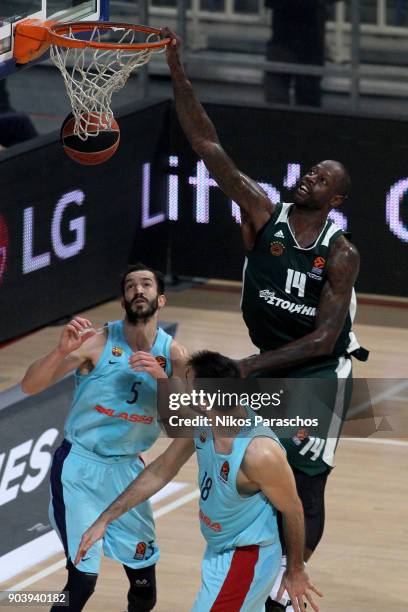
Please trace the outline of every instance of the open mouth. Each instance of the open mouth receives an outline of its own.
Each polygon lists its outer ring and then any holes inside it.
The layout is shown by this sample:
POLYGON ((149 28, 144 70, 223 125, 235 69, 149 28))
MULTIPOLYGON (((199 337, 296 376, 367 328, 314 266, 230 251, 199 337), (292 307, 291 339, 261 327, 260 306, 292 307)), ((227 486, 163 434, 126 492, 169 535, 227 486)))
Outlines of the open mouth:
POLYGON ((310 191, 308 187, 303 183, 301 183, 298 188, 297 191, 305 195, 309 195, 310 193, 310 191))

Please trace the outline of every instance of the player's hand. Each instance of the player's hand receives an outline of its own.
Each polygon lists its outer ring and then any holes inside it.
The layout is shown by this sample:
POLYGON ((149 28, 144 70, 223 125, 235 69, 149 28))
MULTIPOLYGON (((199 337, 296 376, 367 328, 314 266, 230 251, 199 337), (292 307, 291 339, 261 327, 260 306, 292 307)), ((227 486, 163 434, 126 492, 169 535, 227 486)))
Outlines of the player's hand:
POLYGON ((241 375, 242 378, 246 378, 253 370, 253 361, 259 356, 255 354, 248 357, 236 361, 236 363, 240 371, 241 375))
POLYGON ((249 373, 248 362, 249 361, 245 358, 243 359, 237 360, 237 362, 236 363, 240 371, 241 375, 242 378, 246 378, 249 373))
POLYGON ((180 57, 181 39, 171 30, 167 27, 161 28, 161 36, 164 38, 169 38, 171 39, 170 43, 166 47, 166 59, 170 69, 175 65, 180 63, 180 57))
POLYGON ((99 517, 91 526, 91 527, 86 530, 82 536, 74 562, 76 566, 86 554, 89 549, 99 540, 104 537, 108 524, 99 517))
POLYGON ((87 319, 80 317, 75 317, 66 325, 64 327, 61 334, 58 349, 63 355, 67 355, 76 350, 89 338, 96 333, 95 329, 92 327, 92 323, 87 319))
POLYGON ((309 434, 309 430, 305 428, 300 428, 297 432, 295 437, 302 442, 303 441, 307 439, 309 434))
POLYGON ((155 379, 162 379, 167 378, 167 375, 162 367, 158 362, 154 356, 150 353, 142 351, 138 351, 129 358, 129 364, 132 369, 136 372, 146 372, 155 379))
POLYGON ((286 571, 283 575, 281 584, 277 596, 277 600, 279 601, 286 589, 288 593, 294 612, 304 612, 305 599, 309 603, 311 607, 315 612, 319 612, 319 608, 312 598, 312 592, 321 597, 323 597, 322 593, 313 585, 304 569, 300 569, 299 571, 291 572, 286 571))

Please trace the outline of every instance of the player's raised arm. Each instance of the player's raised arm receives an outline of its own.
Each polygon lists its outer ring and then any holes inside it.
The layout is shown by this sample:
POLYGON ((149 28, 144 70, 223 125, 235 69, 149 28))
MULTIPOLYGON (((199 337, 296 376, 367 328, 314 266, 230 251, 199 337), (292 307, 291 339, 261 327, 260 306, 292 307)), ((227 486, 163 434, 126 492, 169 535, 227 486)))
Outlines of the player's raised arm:
POLYGON ((88 359, 94 345, 105 342, 105 336, 102 334, 96 334, 89 320, 81 317, 76 317, 63 327, 58 345, 48 354, 40 358, 30 365, 21 383, 22 389, 25 393, 32 394, 40 392, 56 382, 66 374, 79 366, 88 359))
POLYGON ((192 147, 198 156, 202 158, 207 168, 225 194, 237 203, 244 214, 243 222, 251 222, 256 232, 268 221, 274 211, 274 206, 260 186, 253 180, 238 170, 234 163, 223 149, 214 126, 197 97, 185 72, 180 56, 180 41, 174 33, 165 27, 162 31, 163 36, 172 38, 171 42, 166 48, 166 56, 171 74, 177 113, 182 128, 192 147))
POLYGON ((320 609, 313 600, 312 593, 322 596, 320 592, 311 582, 305 570, 303 561, 305 536, 304 529, 304 516, 301 502, 298 496, 293 473, 287 461, 285 452, 275 441, 265 437, 258 437, 253 440, 247 448, 241 468, 245 475, 251 482, 256 483, 274 507, 282 513, 287 551, 287 569, 283 576, 278 599, 282 596, 285 589, 287 590, 295 612, 302 612, 304 608, 304 599, 308 601, 312 609, 316 612, 320 609))
POLYGON ((321 294, 317 310, 315 329, 310 333, 277 349, 269 351, 243 359, 240 363, 241 371, 244 376, 262 370, 278 370, 283 368, 295 366, 316 357, 327 356, 331 354, 342 329, 349 309, 352 292, 359 270, 360 260, 358 250, 347 239, 341 236, 333 244, 327 263, 327 278, 321 294))
POLYGON ((92 545, 103 537, 108 526, 111 522, 132 508, 144 502, 161 489, 174 478, 180 469, 193 453, 195 448, 193 439, 180 438, 173 441, 166 450, 149 465, 139 475, 110 506, 106 509, 83 535, 78 550, 74 563, 78 564, 92 545))

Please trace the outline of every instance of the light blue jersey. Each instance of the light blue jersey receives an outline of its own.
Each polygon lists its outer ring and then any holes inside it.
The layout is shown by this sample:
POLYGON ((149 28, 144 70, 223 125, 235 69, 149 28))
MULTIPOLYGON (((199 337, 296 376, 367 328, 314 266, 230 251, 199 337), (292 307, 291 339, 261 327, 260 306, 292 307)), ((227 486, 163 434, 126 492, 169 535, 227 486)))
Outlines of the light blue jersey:
POLYGON ((199 485, 200 491, 199 512, 202 533, 212 551, 221 552, 233 548, 254 545, 266 546, 275 544, 280 553, 280 544, 275 509, 261 492, 248 496, 243 496, 238 493, 236 485, 237 475, 248 446, 254 437, 268 437, 280 444, 274 433, 267 427, 259 426, 241 430, 240 435, 234 439, 231 453, 226 455, 215 452, 211 428, 204 428, 195 439, 196 451, 199 469, 199 485))
MULTIPOLYGON (((122 456, 133 456, 146 450, 155 442, 160 432, 160 428, 157 421, 157 382, 148 373, 134 372, 127 361, 133 352, 125 340, 123 320, 108 323, 108 336, 104 350, 91 373, 83 375, 76 371, 76 388, 72 406, 65 425, 65 438, 71 443, 103 457, 122 456)), ((150 352, 156 357, 169 376, 171 376, 170 346, 173 338, 159 327, 154 344, 150 352)))

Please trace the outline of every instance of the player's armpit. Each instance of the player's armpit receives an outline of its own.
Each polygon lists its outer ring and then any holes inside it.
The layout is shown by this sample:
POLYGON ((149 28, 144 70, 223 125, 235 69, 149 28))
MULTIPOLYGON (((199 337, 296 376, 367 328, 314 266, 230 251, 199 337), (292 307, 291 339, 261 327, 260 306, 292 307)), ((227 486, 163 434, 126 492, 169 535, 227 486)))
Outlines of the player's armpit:
POLYGON ((241 232, 243 240, 245 251, 247 252, 251 251, 254 246, 256 239, 257 233, 258 233, 251 221, 250 217, 247 212, 241 209, 241 232))
POLYGON ((76 350, 67 355, 61 364, 54 373, 52 383, 53 384, 59 380, 69 372, 78 369, 85 368, 85 373, 93 369, 94 366, 97 362, 106 344, 107 330, 104 330, 104 333, 95 333, 86 339, 80 347, 76 350))

